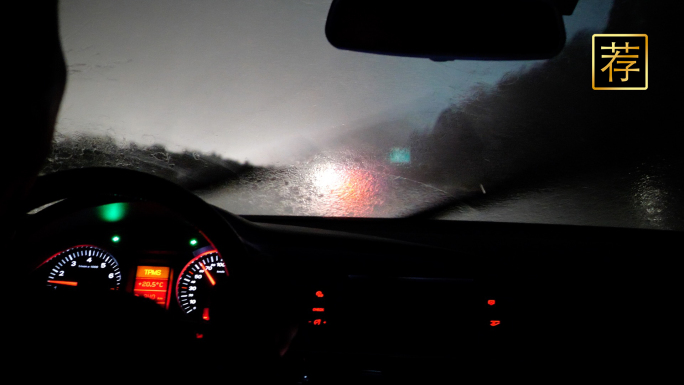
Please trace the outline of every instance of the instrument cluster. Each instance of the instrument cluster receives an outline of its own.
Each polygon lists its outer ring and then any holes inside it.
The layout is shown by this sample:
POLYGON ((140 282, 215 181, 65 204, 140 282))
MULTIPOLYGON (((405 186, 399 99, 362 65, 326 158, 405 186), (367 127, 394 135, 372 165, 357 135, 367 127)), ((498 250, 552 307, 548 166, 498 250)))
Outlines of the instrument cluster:
POLYGON ((88 291, 91 295, 104 291, 123 291, 153 301, 171 313, 193 320, 204 322, 211 320, 212 291, 226 281, 229 275, 224 258, 211 241, 202 231, 171 211, 156 203, 143 201, 117 202, 65 211, 63 215, 50 215, 50 220, 41 224, 30 243, 34 246, 24 248, 38 264, 32 275, 33 286, 44 286, 46 290, 60 292, 88 291))

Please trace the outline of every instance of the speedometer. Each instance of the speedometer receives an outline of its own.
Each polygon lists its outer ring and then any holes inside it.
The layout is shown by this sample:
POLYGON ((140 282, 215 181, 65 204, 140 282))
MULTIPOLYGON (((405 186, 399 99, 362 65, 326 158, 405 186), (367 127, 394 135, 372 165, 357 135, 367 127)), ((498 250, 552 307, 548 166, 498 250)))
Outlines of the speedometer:
POLYGON ((210 291, 217 285, 221 284, 228 276, 228 272, 224 261, 216 249, 202 251, 185 266, 178 278, 176 289, 177 298, 179 305, 184 313, 209 320, 210 314, 210 291))
POLYGON ((122 279, 121 272, 117 260, 108 252, 98 247, 89 245, 79 245, 63 251, 50 258, 54 263, 47 277, 47 286, 56 289, 68 288, 73 287, 118 290, 122 279))

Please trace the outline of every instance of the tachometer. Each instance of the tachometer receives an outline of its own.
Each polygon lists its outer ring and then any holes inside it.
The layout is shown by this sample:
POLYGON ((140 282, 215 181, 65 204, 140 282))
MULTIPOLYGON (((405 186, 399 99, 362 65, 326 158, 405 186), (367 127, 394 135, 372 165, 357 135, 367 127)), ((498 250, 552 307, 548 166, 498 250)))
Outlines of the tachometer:
POLYGON ((177 299, 180 307, 186 314, 201 317, 205 320, 209 320, 210 297, 209 293, 213 287, 221 283, 228 275, 224 260, 215 249, 202 251, 185 266, 178 278, 176 289, 177 299))
POLYGON ((118 290, 121 283, 122 278, 118 262, 110 253, 98 247, 89 245, 80 245, 63 251, 50 258, 54 264, 47 277, 47 286, 56 289, 73 287, 118 290))

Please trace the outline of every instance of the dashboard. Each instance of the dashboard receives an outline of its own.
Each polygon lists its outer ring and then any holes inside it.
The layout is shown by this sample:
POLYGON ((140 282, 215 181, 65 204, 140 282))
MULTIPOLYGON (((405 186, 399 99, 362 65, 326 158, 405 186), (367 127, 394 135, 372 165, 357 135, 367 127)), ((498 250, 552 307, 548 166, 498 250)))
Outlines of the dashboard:
MULTIPOLYGON (((16 305, 17 357, 34 357, 37 352, 48 352, 41 361, 47 377, 75 361, 114 365, 116 376, 136 378, 142 367, 149 378, 161 381, 225 378, 298 384, 437 382, 482 377, 500 381, 517 373, 527 377, 553 370, 587 371, 595 360, 604 372, 614 373, 638 358, 643 364, 653 323, 665 316, 657 298, 668 291, 659 285, 667 279, 652 279, 656 260, 680 241, 680 234, 629 229, 606 229, 559 226, 376 219, 278 217, 239 217, 210 206, 193 195, 159 178, 126 170, 76 170, 41 179, 36 197, 10 249, 20 278, 16 305), (72 186, 85 178, 102 187, 98 194, 72 186)), ((80 373, 88 379, 95 367, 80 373)))
POLYGON ((151 202, 116 202, 71 211, 43 229, 32 251, 37 256, 51 255, 32 274, 33 279, 42 283, 51 291, 100 290, 124 291, 133 295, 151 300, 174 316, 210 321, 210 291, 217 285, 221 285, 229 275, 224 259, 213 244, 201 231, 162 206, 151 202))

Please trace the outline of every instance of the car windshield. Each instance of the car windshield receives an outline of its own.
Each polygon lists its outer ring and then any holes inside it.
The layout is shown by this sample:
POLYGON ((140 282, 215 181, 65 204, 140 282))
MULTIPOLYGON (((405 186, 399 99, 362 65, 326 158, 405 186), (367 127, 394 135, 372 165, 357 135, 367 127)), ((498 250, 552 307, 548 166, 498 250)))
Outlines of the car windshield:
POLYGON ((213 204, 237 214, 369 217, 427 216, 446 219, 683 229, 678 163, 656 151, 632 152, 633 137, 613 140, 617 126, 625 122, 624 114, 653 95, 653 91, 621 91, 632 99, 609 102, 621 106, 608 117, 599 112, 608 92, 591 90, 591 35, 610 29, 609 23, 625 25, 633 14, 618 14, 611 0, 580 0, 573 14, 565 17, 567 45, 558 57, 544 61, 436 61, 340 51, 330 45, 323 32, 331 0, 121 1, 61 0, 60 5, 60 31, 68 69, 68 82, 57 123, 52 152, 42 172, 93 166, 125 167, 152 173, 179 183, 213 204))

